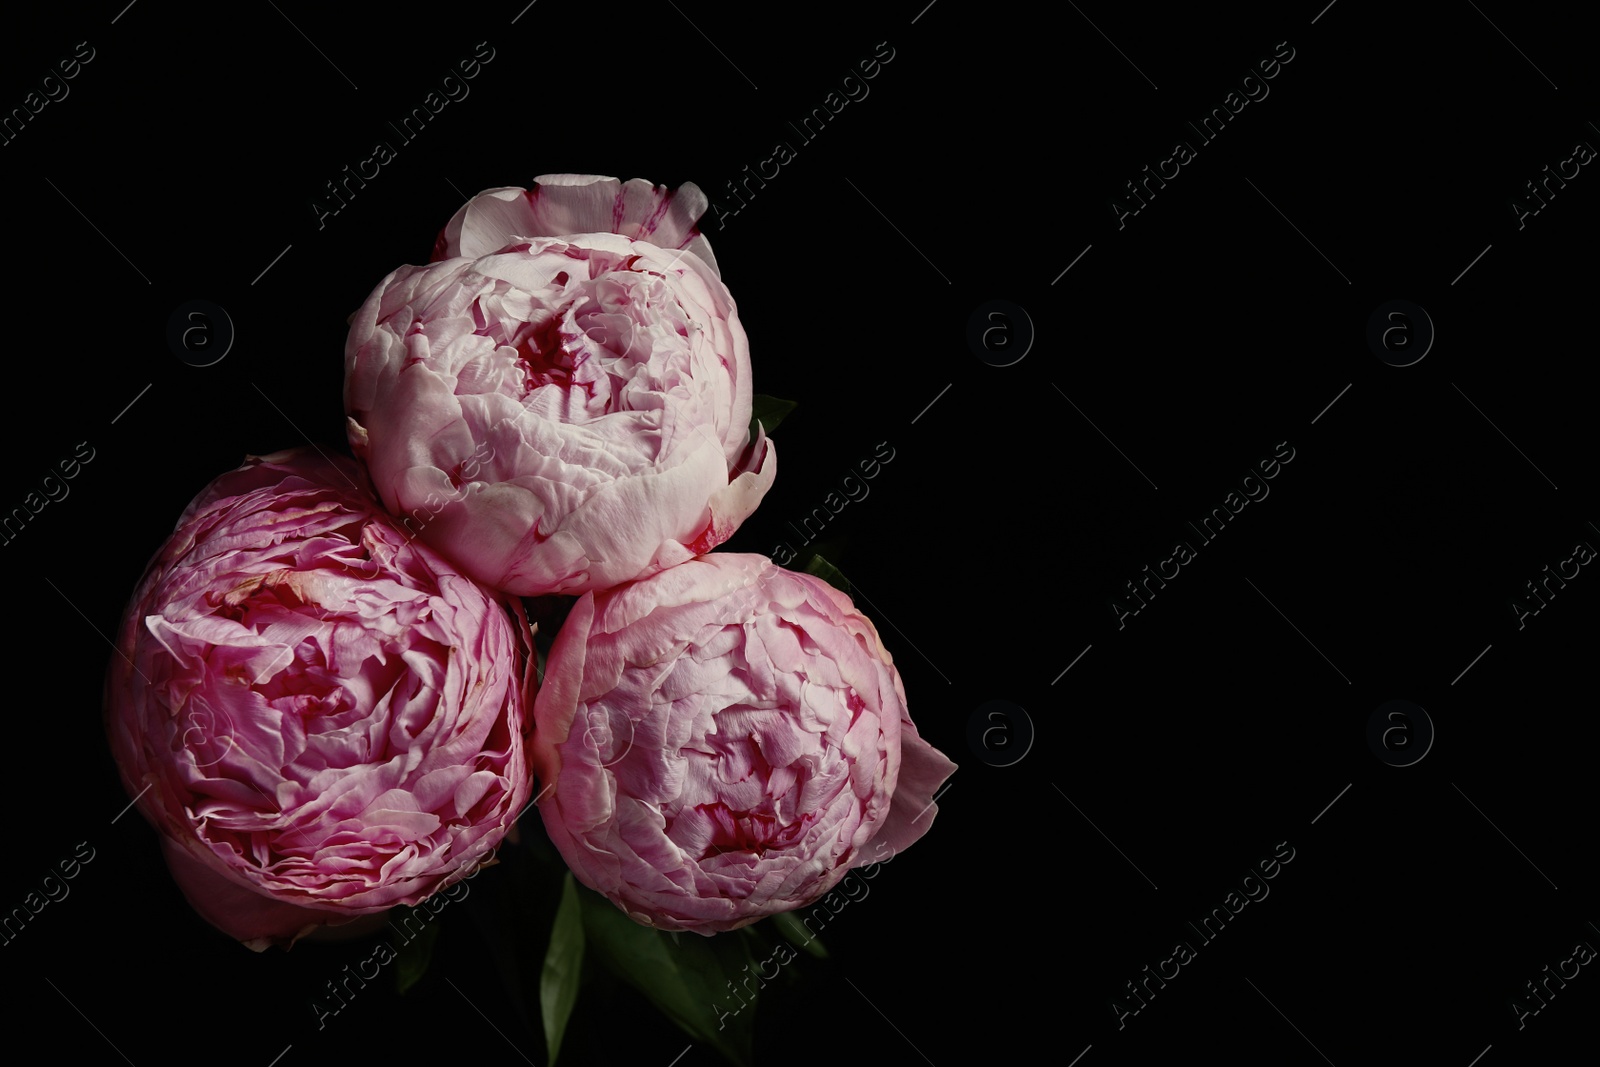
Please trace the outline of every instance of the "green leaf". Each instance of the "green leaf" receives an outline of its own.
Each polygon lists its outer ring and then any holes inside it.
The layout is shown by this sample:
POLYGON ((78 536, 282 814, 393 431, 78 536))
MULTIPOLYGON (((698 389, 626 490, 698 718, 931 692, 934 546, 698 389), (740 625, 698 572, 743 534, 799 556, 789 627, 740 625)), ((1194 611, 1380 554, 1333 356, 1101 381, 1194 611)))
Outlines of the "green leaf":
POLYGON ((850 584, 841 571, 820 554, 813 554, 806 563, 805 568, 806 572, 822 579, 840 591, 848 595, 850 591, 850 584))
POLYGON ((759 422, 769 436, 785 416, 797 407, 797 402, 759 394, 753 396, 750 432, 753 438, 756 433, 756 424, 759 422))
MULTIPOLYGON (((440 934, 441 924, 437 922, 428 922, 421 930, 419 934, 400 948, 396 960, 395 979, 397 992, 403 996, 424 977, 429 967, 434 949, 440 934)), ((405 929, 403 916, 398 923, 399 928, 405 929)))
POLYGON ((574 878, 569 871, 564 880, 560 904, 551 930, 549 947, 545 956, 540 981, 540 1004, 551 1067, 555 1064, 566 1025, 577 1002, 585 944, 582 907, 574 878))
POLYGON ((728 985, 757 974, 758 966, 748 950, 749 940, 727 934, 706 937, 693 933, 672 934, 636 924, 605 897, 579 886, 587 948, 615 975, 636 989, 694 1040, 709 1045, 732 1063, 745 1067, 752 1061, 756 993, 741 985, 737 996, 728 985))
POLYGON ((771 921, 783 937, 815 958, 822 959, 828 958, 828 953, 820 941, 803 924, 792 912, 780 912, 771 916, 771 921))

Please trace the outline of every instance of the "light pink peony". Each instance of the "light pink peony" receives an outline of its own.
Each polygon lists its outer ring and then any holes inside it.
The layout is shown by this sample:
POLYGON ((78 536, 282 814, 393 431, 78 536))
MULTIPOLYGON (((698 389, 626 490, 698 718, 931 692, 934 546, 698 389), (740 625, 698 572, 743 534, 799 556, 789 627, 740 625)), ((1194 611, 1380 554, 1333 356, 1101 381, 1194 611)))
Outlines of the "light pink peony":
POLYGON ((856 867, 887 859, 923 836, 938 813, 932 796, 956 766, 919 736, 906 711, 902 682, 874 627, 843 594, 813 576, 784 570, 760 555, 713 553, 638 582, 580 598, 556 637, 535 707, 534 763, 544 827, 579 880, 605 895, 641 924, 708 935, 813 903, 856 867))
POLYGON ((111 747, 128 793, 161 835, 171 871, 192 905, 212 924, 256 950, 402 904, 415 904, 485 860, 531 797, 526 740, 531 634, 519 606, 479 588, 430 548, 410 542, 374 500, 358 464, 304 449, 255 458, 215 481, 194 500, 152 560, 125 614, 108 672, 105 710, 111 747))
POLYGON ((404 266, 382 281, 354 317, 346 346, 345 400, 351 449, 366 462, 381 498, 408 532, 425 540, 483 583, 517 595, 578 594, 652 574, 721 545, 755 508, 775 478, 775 450, 763 430, 750 439, 752 391, 747 338, 704 238, 694 228, 708 201, 692 184, 671 192, 646 183, 583 175, 546 175, 531 190, 493 189, 475 196, 443 229, 432 266, 404 266))

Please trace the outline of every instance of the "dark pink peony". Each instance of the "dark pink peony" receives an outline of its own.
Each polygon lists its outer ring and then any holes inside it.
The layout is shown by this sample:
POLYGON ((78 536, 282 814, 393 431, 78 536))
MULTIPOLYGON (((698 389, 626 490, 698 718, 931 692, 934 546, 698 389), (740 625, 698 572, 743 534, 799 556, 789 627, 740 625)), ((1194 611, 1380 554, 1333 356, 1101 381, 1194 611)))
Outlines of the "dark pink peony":
POLYGON ((902 682, 874 627, 842 593, 811 575, 787 571, 758 555, 712 553, 646 579, 580 598, 556 637, 535 707, 534 763, 544 827, 579 880, 605 895, 641 924, 708 935, 815 902, 855 867, 888 859, 924 835, 938 813, 932 796, 956 766, 920 737, 907 713, 902 682))
POLYGON ((531 634, 519 607, 481 589, 434 551, 409 539, 378 506, 357 463, 304 449, 260 457, 217 479, 192 502, 145 572, 119 630, 107 680, 106 715, 111 747, 128 793, 162 836, 171 872, 194 907, 213 925, 257 950, 402 904, 415 904, 485 860, 531 797, 526 741, 531 634))

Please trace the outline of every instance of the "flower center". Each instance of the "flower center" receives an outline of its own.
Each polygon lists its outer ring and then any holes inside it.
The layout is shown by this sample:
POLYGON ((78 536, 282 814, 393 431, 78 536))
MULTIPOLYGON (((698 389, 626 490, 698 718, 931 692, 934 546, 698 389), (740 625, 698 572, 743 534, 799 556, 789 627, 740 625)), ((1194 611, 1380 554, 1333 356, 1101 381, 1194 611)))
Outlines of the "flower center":
POLYGON ((699 859, 703 861, 716 855, 734 852, 751 853, 758 857, 769 849, 780 850, 792 847, 800 841, 813 820, 812 813, 804 814, 785 822, 772 810, 736 811, 720 801, 695 806, 712 822, 713 833, 699 859))
POLYGON ((563 346, 560 330, 560 317, 552 315, 544 324, 533 328, 514 346, 524 370, 524 388, 525 394, 547 385, 555 385, 563 389, 571 387, 573 370, 575 365, 572 354, 563 346))

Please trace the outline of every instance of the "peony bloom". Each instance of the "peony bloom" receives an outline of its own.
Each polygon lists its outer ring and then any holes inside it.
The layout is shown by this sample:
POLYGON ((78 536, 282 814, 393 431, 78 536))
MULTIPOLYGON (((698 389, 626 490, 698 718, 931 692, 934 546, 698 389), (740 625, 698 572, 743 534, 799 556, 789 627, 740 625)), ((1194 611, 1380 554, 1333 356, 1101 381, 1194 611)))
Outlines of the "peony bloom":
POLYGON ((192 502, 151 562, 124 616, 108 673, 105 710, 111 747, 129 795, 161 835, 172 874, 193 906, 209 922, 255 950, 427 897, 485 859, 532 796, 526 742, 531 634, 519 607, 482 590, 431 549, 411 542, 379 508, 357 463, 303 449, 255 458, 216 480, 192 502))
POLYGON ((873 625, 839 592, 819 579, 782 569, 760 555, 713 553, 638 582, 580 598, 555 639, 535 707, 534 765, 544 826, 578 879, 607 896, 639 923, 709 935, 815 902, 855 867, 887 859, 923 836, 937 813, 932 796, 956 766, 919 736, 906 711, 902 682, 873 625))
POLYGON ((354 317, 346 346, 345 400, 351 449, 366 462, 380 497, 408 533, 422 538, 482 583, 516 595, 582 594, 673 567, 725 541, 758 504, 775 478, 775 450, 763 431, 749 436, 752 396, 748 343, 732 299, 695 224, 708 202, 692 184, 671 193, 646 182, 574 175, 543 176, 532 190, 494 189, 473 198, 440 233, 434 265, 400 267, 378 286, 354 317))

